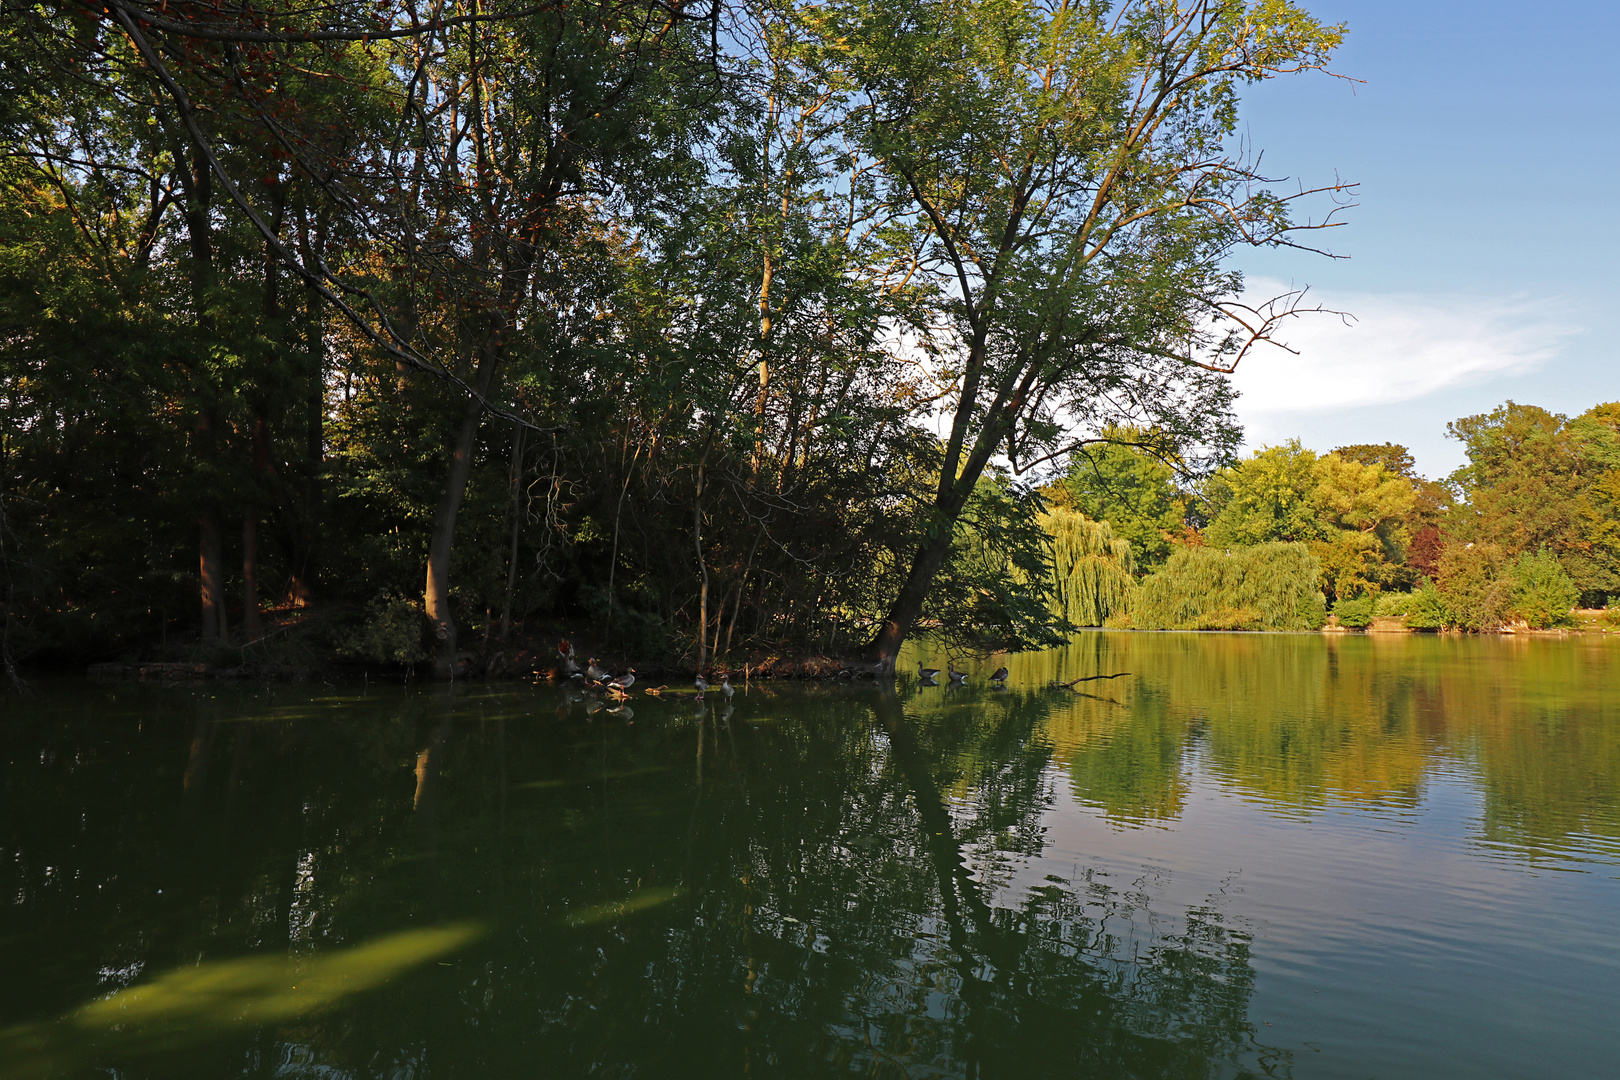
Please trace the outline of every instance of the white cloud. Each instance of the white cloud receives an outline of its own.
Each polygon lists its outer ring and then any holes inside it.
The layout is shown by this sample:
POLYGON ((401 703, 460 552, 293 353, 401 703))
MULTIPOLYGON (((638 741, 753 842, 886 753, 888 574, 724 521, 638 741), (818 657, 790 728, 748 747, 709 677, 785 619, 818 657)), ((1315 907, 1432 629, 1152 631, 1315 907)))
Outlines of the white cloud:
MULTIPOLYGON (((1289 321, 1277 335, 1299 354, 1263 345, 1243 360, 1232 380, 1242 395, 1237 407, 1241 416, 1263 421, 1273 418, 1411 401, 1453 388, 1534 371, 1557 353, 1561 339, 1578 332, 1564 303, 1518 297, 1505 300, 1456 298, 1405 294, 1343 294, 1323 297, 1312 291, 1307 303, 1346 312, 1354 319, 1315 313, 1289 321)), ((1250 297, 1280 295, 1288 286, 1258 279, 1250 282, 1250 297)))

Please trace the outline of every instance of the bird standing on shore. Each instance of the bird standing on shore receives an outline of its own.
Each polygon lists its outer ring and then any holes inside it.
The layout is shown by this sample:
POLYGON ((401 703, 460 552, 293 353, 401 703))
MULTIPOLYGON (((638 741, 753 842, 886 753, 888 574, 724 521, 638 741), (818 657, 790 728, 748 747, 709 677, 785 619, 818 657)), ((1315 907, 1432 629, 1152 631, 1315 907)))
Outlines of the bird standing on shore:
POLYGON ((590 658, 586 671, 587 676, 594 682, 603 682, 608 680, 609 676, 607 672, 599 666, 597 658, 590 658))
POLYGON ((732 698, 735 691, 729 680, 729 673, 724 676, 719 689, 723 696, 728 701, 732 698))
POLYGON ((708 683, 700 672, 695 679, 695 687, 699 696, 702 696, 708 688, 708 683))
POLYGON ((615 678, 609 680, 609 685, 617 687, 622 691, 626 691, 635 683, 635 668, 629 668, 626 673, 615 678))

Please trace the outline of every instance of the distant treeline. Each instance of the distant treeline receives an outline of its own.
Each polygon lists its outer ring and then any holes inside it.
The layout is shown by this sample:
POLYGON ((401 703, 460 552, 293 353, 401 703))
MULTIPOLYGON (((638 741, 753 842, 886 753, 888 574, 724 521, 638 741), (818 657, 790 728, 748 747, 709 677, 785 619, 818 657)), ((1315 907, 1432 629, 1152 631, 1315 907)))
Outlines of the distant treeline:
MULTIPOLYGON (((1409 627, 1490 630, 1519 621, 1535 628, 1571 625, 1573 607, 1601 608, 1620 593, 1620 403, 1600 404, 1573 418, 1511 401, 1491 412, 1454 421, 1447 430, 1464 444, 1469 463, 1441 481, 1417 476, 1410 452, 1395 443, 1351 445, 1320 456, 1293 441, 1269 448, 1181 485, 1172 463, 1141 447, 1142 433, 1116 429, 1110 442, 1072 456, 1067 475, 1043 492, 1076 520, 1094 522, 1097 555, 1079 576, 1113 582, 1095 602, 1062 608, 1073 619, 1091 624, 1167 628, 1303 629, 1322 625, 1330 609, 1346 626, 1366 626, 1375 616, 1401 616, 1409 627)), ((1080 564, 1059 560, 1053 571, 1061 581, 1080 564)), ((1049 524, 1061 550, 1065 529, 1049 524)))

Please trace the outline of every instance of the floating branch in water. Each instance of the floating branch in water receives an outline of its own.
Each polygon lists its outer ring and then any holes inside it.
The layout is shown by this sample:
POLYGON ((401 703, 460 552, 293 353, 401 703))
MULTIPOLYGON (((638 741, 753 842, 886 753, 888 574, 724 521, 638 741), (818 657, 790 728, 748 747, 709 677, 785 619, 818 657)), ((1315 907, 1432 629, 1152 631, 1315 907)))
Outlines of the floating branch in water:
POLYGON ((1130 671, 1104 675, 1083 676, 1065 683, 1055 681, 1051 684, 1053 688, 1072 690, 1077 683, 1098 680, 1108 680, 1131 675, 1130 671))

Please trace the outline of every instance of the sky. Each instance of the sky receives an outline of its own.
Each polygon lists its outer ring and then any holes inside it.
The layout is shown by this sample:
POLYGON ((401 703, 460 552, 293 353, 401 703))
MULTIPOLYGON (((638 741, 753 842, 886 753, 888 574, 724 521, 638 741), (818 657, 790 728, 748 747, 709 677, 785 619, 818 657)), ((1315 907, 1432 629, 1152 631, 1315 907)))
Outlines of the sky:
POLYGON ((1295 438, 1321 453, 1348 443, 1398 442, 1411 448, 1421 474, 1443 477, 1465 461, 1461 444, 1445 435, 1446 422, 1513 400, 1572 415, 1598 402, 1620 400, 1620 264, 1620 64, 1611 53, 1620 33, 1620 4, 1572 0, 1555 4, 1366 0, 1301 0, 1319 19, 1349 24, 1333 68, 1359 84, 1315 74, 1273 80, 1244 92, 1243 133, 1264 154, 1264 171, 1314 187, 1341 178, 1361 185, 1344 226, 1312 235, 1344 259, 1278 249, 1241 252, 1234 260, 1255 296, 1308 286, 1310 302, 1349 314, 1293 320, 1282 336, 1300 355, 1269 348, 1244 360, 1235 378, 1249 450, 1295 438))

